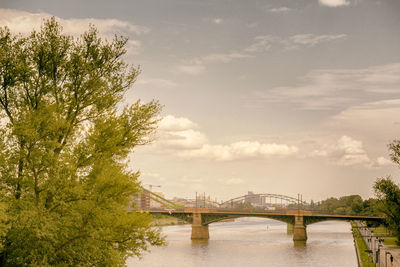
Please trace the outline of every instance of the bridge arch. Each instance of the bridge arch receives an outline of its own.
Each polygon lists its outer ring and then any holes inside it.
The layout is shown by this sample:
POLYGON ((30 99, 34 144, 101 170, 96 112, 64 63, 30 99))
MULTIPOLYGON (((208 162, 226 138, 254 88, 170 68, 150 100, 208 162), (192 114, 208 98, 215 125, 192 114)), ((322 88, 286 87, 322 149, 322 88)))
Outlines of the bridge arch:
MULTIPOLYGON (((272 205, 272 199, 279 200, 280 200, 280 203, 275 202, 275 204, 299 204, 299 200, 296 198, 284 195, 278 194, 265 193, 261 193, 259 194, 250 194, 237 197, 230 199, 218 205, 221 207, 232 207, 234 203, 235 204, 240 203, 250 203, 258 201, 260 201, 259 205, 260 204, 264 204, 261 202, 267 203, 269 203, 265 201, 270 198, 270 202, 272 205)), ((300 202, 304 205, 308 204, 304 201, 300 202)))

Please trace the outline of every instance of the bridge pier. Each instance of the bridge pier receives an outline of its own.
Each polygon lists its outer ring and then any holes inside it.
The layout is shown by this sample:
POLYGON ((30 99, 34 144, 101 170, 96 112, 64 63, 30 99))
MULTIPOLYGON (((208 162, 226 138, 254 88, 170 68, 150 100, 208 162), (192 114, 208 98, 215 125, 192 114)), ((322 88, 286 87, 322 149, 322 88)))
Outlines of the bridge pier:
POLYGON ((192 231, 191 235, 191 239, 194 240, 208 240, 209 238, 209 226, 207 225, 202 225, 202 222, 201 213, 193 213, 192 231))
POLYGON ((304 244, 307 240, 307 236, 306 227, 304 223, 304 220, 302 215, 296 215, 295 217, 295 221, 293 235, 293 240, 295 243, 296 245, 296 242, 299 243, 303 242, 304 244))
POLYGON ((287 234, 290 235, 288 234, 293 234, 294 232, 294 225, 291 223, 287 223, 287 234))

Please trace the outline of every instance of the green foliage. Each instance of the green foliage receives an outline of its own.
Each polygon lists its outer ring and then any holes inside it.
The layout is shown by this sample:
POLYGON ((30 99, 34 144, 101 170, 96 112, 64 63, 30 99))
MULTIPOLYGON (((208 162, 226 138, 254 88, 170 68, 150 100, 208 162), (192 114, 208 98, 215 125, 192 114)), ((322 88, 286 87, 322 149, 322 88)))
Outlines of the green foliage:
POLYGON ((357 244, 357 248, 359 252, 361 262, 363 266, 370 266, 372 262, 372 258, 371 257, 366 251, 369 249, 365 241, 361 236, 361 234, 355 222, 351 222, 353 234, 354 239, 357 244))
MULTIPOLYGON (((389 229, 390 229, 397 238, 397 240, 400 240, 400 189, 398 185, 394 183, 390 177, 385 178, 381 178, 376 181, 374 185, 375 194, 376 194, 381 204, 379 207, 381 211, 385 214, 385 220, 389 229)), ((397 244, 400 245, 400 243, 397 244)))
POLYGON ((331 197, 316 204, 314 202, 312 209, 335 214, 352 215, 376 215, 377 213, 376 204, 376 200, 374 199, 363 200, 359 195, 352 195, 348 196, 345 196, 338 198, 331 197))
POLYGON ((128 256, 139 256, 151 245, 161 245, 165 242, 157 229, 150 226, 150 216, 140 215, 127 209, 132 196, 138 191, 138 173, 129 170, 126 163, 127 156, 136 146, 148 143, 156 127, 160 106, 154 101, 144 104, 139 101, 124 108, 118 109, 125 93, 131 86, 139 73, 138 69, 128 66, 123 60, 127 39, 115 37, 113 41, 102 41, 93 27, 78 39, 62 34, 62 29, 54 18, 45 22, 40 31, 31 33, 29 37, 13 36, 7 28, 0 28, 0 242, 0 266, 46 266, 51 265, 74 266, 123 266, 128 256))

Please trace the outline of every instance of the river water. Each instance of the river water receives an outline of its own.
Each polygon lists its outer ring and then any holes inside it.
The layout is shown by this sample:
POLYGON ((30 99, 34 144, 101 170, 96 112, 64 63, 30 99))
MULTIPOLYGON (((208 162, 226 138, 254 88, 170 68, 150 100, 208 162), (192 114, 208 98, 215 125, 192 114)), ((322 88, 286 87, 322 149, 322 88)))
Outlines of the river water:
POLYGON ((207 242, 194 242, 190 241, 191 225, 164 226, 163 233, 167 236, 168 246, 159 248, 152 248, 150 253, 146 253, 142 259, 132 258, 128 259, 127 266, 173 266, 196 267, 204 266, 211 267, 221 267, 225 266, 234 267, 244 266, 248 267, 265 266, 288 266, 292 267, 303 266, 334 266, 343 267, 347 266, 356 267, 357 261, 350 224, 346 222, 334 221, 321 222, 307 226, 308 239, 307 245, 302 247, 294 246, 291 235, 286 234, 286 224, 273 220, 257 218, 240 218, 232 222, 224 222, 209 224, 210 240, 207 242))

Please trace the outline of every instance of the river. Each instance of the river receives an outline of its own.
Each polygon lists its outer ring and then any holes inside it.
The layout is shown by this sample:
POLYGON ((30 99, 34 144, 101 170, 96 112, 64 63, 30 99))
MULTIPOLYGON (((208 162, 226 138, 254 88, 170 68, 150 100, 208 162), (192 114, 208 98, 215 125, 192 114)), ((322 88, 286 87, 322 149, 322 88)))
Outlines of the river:
POLYGON ((334 221, 321 222, 307 226, 308 240, 306 246, 300 247, 294 246, 291 235, 286 234, 286 224, 274 220, 255 218, 240 218, 232 222, 224 222, 209 224, 210 240, 207 242, 194 242, 190 241, 191 225, 164 226, 163 233, 167 236, 168 246, 159 248, 152 248, 150 253, 146 253, 142 259, 130 258, 127 262, 127 266, 171 266, 198 267, 202 266, 213 267, 221 267, 225 266, 234 267, 244 266, 248 267, 265 266, 288 266, 292 267, 303 266, 336 266, 343 267, 347 266, 356 267, 357 261, 350 224, 346 222, 334 221))

